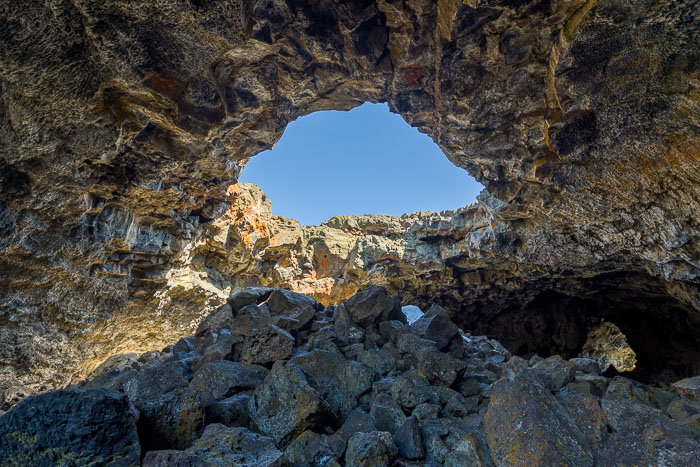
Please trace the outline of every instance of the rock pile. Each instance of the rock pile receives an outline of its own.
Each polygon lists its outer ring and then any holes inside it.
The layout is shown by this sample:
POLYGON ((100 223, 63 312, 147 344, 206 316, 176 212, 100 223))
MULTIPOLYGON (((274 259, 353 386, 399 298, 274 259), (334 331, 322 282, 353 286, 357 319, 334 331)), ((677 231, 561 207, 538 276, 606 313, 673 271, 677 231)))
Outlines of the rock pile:
POLYGON ((436 304, 409 325, 397 296, 390 296, 384 288, 373 286, 354 295, 345 304, 325 307, 308 296, 282 289, 254 288, 233 295, 201 324, 196 334, 160 351, 112 357, 97 369, 90 380, 66 389, 27 398, 0 417, 0 456, 4 465, 91 464, 165 466, 235 465, 243 466, 532 465, 696 465, 700 448, 700 377, 686 379, 664 391, 621 377, 605 378, 594 359, 533 358, 528 361, 512 355, 497 341, 464 333, 453 323, 448 312, 436 304))

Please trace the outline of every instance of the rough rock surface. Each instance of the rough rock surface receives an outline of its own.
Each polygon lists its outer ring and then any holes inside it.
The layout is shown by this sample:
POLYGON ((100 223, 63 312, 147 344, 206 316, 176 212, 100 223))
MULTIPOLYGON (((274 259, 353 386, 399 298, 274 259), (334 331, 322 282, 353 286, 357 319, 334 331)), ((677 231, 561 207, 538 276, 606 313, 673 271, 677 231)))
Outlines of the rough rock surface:
POLYGON ((436 300, 464 327, 496 337, 516 352, 571 355, 585 340, 587 317, 603 315, 619 326, 638 355, 641 376, 671 380, 697 373, 700 328, 699 233, 698 28, 695 1, 456 1, 211 0, 134 2, 69 0, 4 3, 0 8, 0 295, 0 389, 19 395, 64 386, 75 376, 84 377, 111 354, 152 350, 194 331, 204 315, 234 292, 253 285, 283 286, 328 301, 341 302, 368 283, 379 284, 422 307, 436 300), (432 137, 453 163, 466 169, 488 188, 476 204, 455 211, 389 216, 338 217, 318 226, 301 227, 296 221, 270 217, 264 195, 235 183, 246 159, 273 145, 292 119, 321 109, 347 110, 366 101, 385 101, 410 124, 432 137))
MULTIPOLYGON (((579 372, 564 386, 575 363, 556 357, 527 361, 511 354, 495 340, 458 331, 458 339, 440 351, 434 342, 420 337, 425 330, 376 314, 376 321, 360 326, 337 312, 338 307, 315 305, 313 317, 305 327, 294 331, 295 342, 292 354, 265 367, 238 362, 234 351, 213 362, 204 360, 209 347, 238 340, 239 323, 233 316, 216 309, 206 321, 212 325, 159 352, 149 352, 138 357, 139 367, 117 366, 67 390, 30 397, 0 416, 0 454, 4 463, 20 465, 50 463, 73 458, 78 463, 137 465, 142 452, 144 466, 257 465, 282 466, 427 465, 431 466, 496 465, 692 465, 700 449, 697 430, 698 403, 685 393, 660 390, 620 376, 611 378, 579 372), (426 351, 460 369, 451 382, 427 373, 417 363, 426 351), (359 334, 350 342, 334 332, 337 319, 358 330, 359 334), (398 348, 395 341, 410 334, 425 346, 398 348), (369 353, 385 363, 373 366, 362 363, 369 353), (598 378, 597 384, 584 385, 580 378, 598 378), (384 338, 374 329, 392 329, 384 338), (331 350, 317 348, 319 343, 336 346, 331 350)), ((384 291, 373 287, 358 296, 386 295, 384 291)), ((267 306, 265 297, 256 297, 256 306, 267 306)), ((456 324, 442 320, 441 329, 450 329, 456 324)), ((688 381, 682 381, 676 387, 689 387, 688 381)))

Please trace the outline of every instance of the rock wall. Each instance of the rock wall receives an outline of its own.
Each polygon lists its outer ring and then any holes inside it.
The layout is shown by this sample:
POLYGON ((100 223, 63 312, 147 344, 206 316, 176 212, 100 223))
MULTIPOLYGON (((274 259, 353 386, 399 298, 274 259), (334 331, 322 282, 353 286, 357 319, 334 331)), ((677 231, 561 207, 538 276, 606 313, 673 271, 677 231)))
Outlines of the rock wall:
POLYGON ((696 372, 700 313, 698 70, 698 23, 693 1, 461 1, 215 1, 92 2, 84 0, 35 0, 0 4, 0 223, 0 389, 23 386, 27 392, 57 387, 91 370, 112 353, 153 349, 192 331, 205 313, 234 291, 255 284, 287 286, 329 302, 341 301, 368 283, 382 284, 416 305, 438 300, 465 328, 495 336, 518 353, 572 353, 584 346, 589 318, 609 317, 623 332, 649 376, 671 366, 673 375, 696 372), (235 184, 244 161, 276 143, 290 120, 320 109, 347 110, 364 102, 386 102, 410 124, 431 136, 452 162, 466 169, 488 188, 477 204, 453 212, 413 214, 401 217, 333 218, 320 227, 302 227, 293 221, 269 218, 262 196, 235 184))

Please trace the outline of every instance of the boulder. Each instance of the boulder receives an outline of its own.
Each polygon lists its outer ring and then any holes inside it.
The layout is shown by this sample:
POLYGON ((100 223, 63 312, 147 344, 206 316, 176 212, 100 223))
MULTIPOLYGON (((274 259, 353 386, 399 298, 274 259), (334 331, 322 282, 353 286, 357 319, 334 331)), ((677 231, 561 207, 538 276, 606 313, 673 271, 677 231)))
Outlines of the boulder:
POLYGON ((81 391, 72 389, 46 393, 24 399, 11 410, 0 417, 0 464, 21 466, 40 465, 91 465, 138 466, 141 452, 136 426, 137 412, 124 394, 102 389, 81 391))
POLYGON ((387 394, 379 394, 371 405, 370 416, 374 425, 381 431, 385 431, 394 434, 407 418, 399 405, 387 394))
POLYGON ((402 425, 398 428, 393 437, 394 442, 398 449, 399 454, 406 459, 419 459, 424 457, 425 453, 422 442, 422 437, 418 423, 418 420, 414 415, 406 419, 402 425))
POLYGON ((447 347, 454 336, 459 334, 459 329, 451 320, 446 310, 435 303, 428 312, 411 324, 411 327, 417 331, 418 335, 436 343, 438 349, 442 350, 447 347))
POLYGON ((521 372, 511 380, 504 379, 497 382, 492 389, 492 396, 484 420, 484 431, 491 454, 496 462, 501 465, 551 465, 592 466, 593 457, 586 439, 564 410, 539 380, 521 372))
POLYGON ((274 288, 258 287, 251 288, 248 288, 229 297, 227 303, 231 307, 234 317, 242 307, 253 304, 259 304, 265 301, 275 290, 274 288))
POLYGON ((568 360, 575 365, 577 371, 581 371, 588 374, 593 375, 600 375, 602 371, 597 361, 590 358, 573 358, 568 360))
POLYGON ((700 376, 694 376, 696 377, 686 378, 678 381, 671 386, 673 391, 681 396, 691 400, 700 401, 700 376))
POLYGON ((342 457, 346 449, 347 443, 350 437, 356 433, 369 433, 377 430, 369 415, 361 410, 353 410, 348 416, 341 427, 334 433, 328 437, 328 443, 331 448, 338 458, 342 457))
POLYGON ((600 404, 600 399, 594 395, 580 393, 562 395, 558 399, 590 445, 595 450, 599 449, 602 445, 608 434, 607 429, 607 419, 600 404))
POLYGON ((234 355, 243 362, 254 364, 266 364, 285 359, 291 355, 294 347, 295 341, 294 337, 286 331, 274 325, 266 325, 263 329, 251 336, 247 337, 242 344, 237 344, 234 348, 234 355))
POLYGON ((386 432, 376 431, 368 433, 356 433, 349 439, 345 457, 346 465, 351 466, 376 467, 385 467, 389 466, 396 456, 398 452, 390 434, 386 432))
POLYGON ((390 393, 393 399, 405 410, 410 410, 414 408, 418 405, 429 400, 429 386, 427 380, 416 375, 407 374, 396 377, 390 388, 390 393))
POLYGON ((307 325, 315 316, 316 301, 310 297, 288 290, 279 289, 274 291, 270 296, 267 303, 270 313, 273 315, 283 316, 295 321, 295 323, 290 325, 291 330, 300 329, 307 325))
POLYGON ((657 465, 686 466, 697 465, 700 443, 694 438, 693 433, 689 428, 681 425, 664 415, 661 411, 639 402, 619 398, 614 399, 602 399, 601 404, 613 432, 599 455, 598 464, 602 466, 635 465, 657 465))
POLYGON ((261 384, 267 372, 265 368, 256 365, 234 362, 226 360, 213 362, 204 364, 196 371, 190 384, 190 388, 199 391, 208 392, 216 399, 222 399, 230 396, 238 392, 247 390, 254 389, 261 384))
POLYGON ((346 359, 341 353, 319 350, 314 350, 310 352, 302 352, 295 354, 291 361, 297 364, 302 370, 311 386, 316 389, 338 419, 345 419, 350 412, 356 407, 358 398, 370 389, 374 380, 375 372, 368 366, 358 362, 346 359))
POLYGON ((401 310, 401 305, 398 296, 389 296, 385 288, 373 285, 368 288, 358 292, 354 295, 345 303, 345 307, 349 315, 354 322, 364 327, 377 321, 395 320, 403 323, 407 322, 405 316, 401 310))
POLYGON ((292 467, 314 466, 323 467, 341 467, 335 454, 328 444, 326 435, 322 435, 311 431, 305 431, 288 445, 284 452, 289 462, 292 467))
POLYGON ((414 354, 413 362, 420 373, 426 376, 431 383, 446 386, 451 386, 467 367, 467 363, 462 360, 456 359, 436 350, 420 350, 414 354))
POLYGON ((556 355, 547 358, 535 364, 532 368, 533 373, 539 378, 550 391, 557 391, 572 381, 573 381, 576 373, 576 365, 569 361, 563 360, 560 356, 556 355))
POLYGON ((213 311, 200 323, 195 334, 196 336, 200 336, 208 332, 219 332, 224 328, 230 328, 233 317, 232 307, 227 302, 213 311))
POLYGON ((327 406, 319 394, 308 382, 301 368, 293 362, 286 363, 276 362, 260 387, 256 389, 250 404, 252 425, 259 431, 272 438, 281 445, 286 444, 306 430, 321 425, 330 425, 331 420, 327 406))
POLYGON ((227 466, 254 467, 285 467, 289 464, 284 454, 277 449, 271 439, 241 427, 229 427, 219 424, 213 424, 206 427, 202 435, 192 446, 185 451, 152 451, 147 453, 143 461, 143 467, 162 467, 227 466))
POLYGON ((240 394, 218 401, 212 402, 205 407, 205 424, 219 423, 227 426, 234 427, 238 426, 243 427, 248 426, 250 418, 249 413, 250 395, 246 394, 240 394))

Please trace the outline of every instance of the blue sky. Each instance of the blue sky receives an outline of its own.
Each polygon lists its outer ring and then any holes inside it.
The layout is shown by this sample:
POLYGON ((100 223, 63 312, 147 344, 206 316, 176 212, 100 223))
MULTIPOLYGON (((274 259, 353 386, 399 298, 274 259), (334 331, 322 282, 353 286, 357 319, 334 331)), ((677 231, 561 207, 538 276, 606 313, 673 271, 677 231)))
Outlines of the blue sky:
POLYGON ((240 181, 258 184, 271 200, 273 214, 296 219, 303 224, 318 224, 336 215, 384 214, 395 215, 418 211, 438 211, 457 208, 473 202, 483 187, 464 170, 453 165, 431 139, 408 125, 400 116, 390 113, 387 104, 365 104, 348 112, 330 111, 317 112, 299 119, 289 124, 284 134, 273 150, 263 152, 252 158, 243 171, 240 181))

